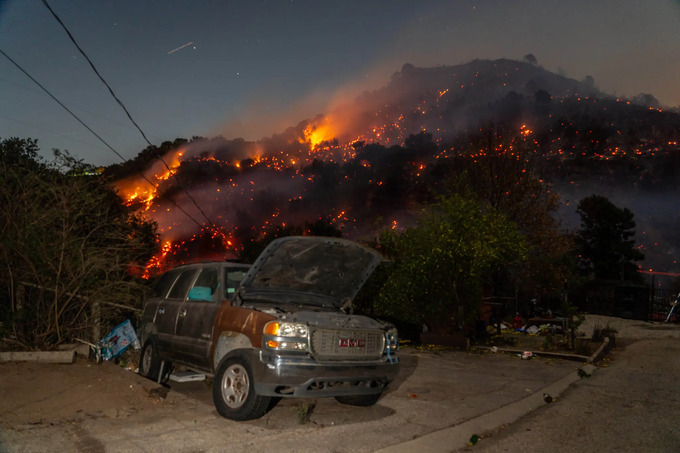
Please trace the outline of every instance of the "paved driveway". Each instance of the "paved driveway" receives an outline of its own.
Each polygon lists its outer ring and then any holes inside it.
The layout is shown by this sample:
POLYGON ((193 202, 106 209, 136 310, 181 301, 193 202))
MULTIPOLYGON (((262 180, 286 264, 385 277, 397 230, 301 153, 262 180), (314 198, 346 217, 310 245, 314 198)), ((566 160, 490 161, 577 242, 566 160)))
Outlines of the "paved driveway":
MULTIPOLYGON (((69 451, 90 452, 222 452, 229 451, 270 452, 274 445, 277 450, 300 452, 368 452, 398 444, 452 426, 520 400, 569 374, 575 373, 581 363, 554 359, 523 360, 514 355, 455 351, 423 351, 408 348, 401 350, 402 371, 388 393, 373 407, 365 408, 344 406, 331 399, 308 400, 285 399, 259 420, 238 423, 219 417, 212 404, 209 386, 200 382, 172 383, 166 398, 161 400, 146 396, 153 383, 112 364, 96 366, 84 361, 69 365, 30 364, 31 386, 37 391, 27 393, 11 407, 0 394, 0 451, 16 452, 69 451), (302 425, 298 421, 300 405, 314 402, 310 420, 302 425), (68 371, 69 377, 55 376, 55 370, 68 371), (11 416, 18 414, 14 423, 11 416)), ((0 365, 0 376, 6 384, 1 391, 14 393, 22 385, 21 368, 30 365, 13 363, 0 365)))

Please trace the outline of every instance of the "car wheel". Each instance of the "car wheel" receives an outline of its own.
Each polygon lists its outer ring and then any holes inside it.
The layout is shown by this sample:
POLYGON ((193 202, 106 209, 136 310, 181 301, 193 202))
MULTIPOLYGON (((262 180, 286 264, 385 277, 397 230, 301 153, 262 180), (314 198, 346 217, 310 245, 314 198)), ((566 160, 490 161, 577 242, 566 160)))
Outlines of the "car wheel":
POLYGON ((222 416, 231 420, 242 421, 256 419, 262 416, 269 409, 272 398, 256 394, 254 390, 254 384, 249 364, 244 358, 235 356, 223 359, 218 367, 213 383, 213 400, 218 413, 222 416))
POLYGON ((375 394, 363 395, 337 396, 335 397, 337 401, 341 403, 346 405, 357 406, 370 406, 375 405, 382 395, 382 393, 375 394))
POLYGON ((148 340, 145 344, 141 351, 139 369, 139 374, 155 381, 158 381, 158 377, 160 370, 161 361, 157 349, 155 342, 152 340, 148 340))

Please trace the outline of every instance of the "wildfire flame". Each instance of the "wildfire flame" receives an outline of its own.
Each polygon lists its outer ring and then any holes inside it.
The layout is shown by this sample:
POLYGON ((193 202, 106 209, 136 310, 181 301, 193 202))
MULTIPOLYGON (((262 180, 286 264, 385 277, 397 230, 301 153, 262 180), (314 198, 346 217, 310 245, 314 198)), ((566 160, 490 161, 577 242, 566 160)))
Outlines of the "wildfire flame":
POLYGON ((159 183, 167 180, 175 174, 182 161, 181 159, 185 152, 184 148, 180 148, 171 152, 163 158, 167 166, 161 162, 156 164, 144 175, 146 179, 134 176, 121 180, 115 182, 116 189, 127 205, 131 206, 144 205, 143 211, 148 211, 157 195, 159 183))
MULTIPOLYGON (((258 155, 248 156, 235 162, 233 158, 222 160, 213 155, 191 153, 185 146, 164 155, 164 163, 157 162, 145 172, 145 178, 131 177, 114 183, 119 194, 129 206, 134 206, 146 216, 158 222, 160 232, 163 238, 159 253, 148 263, 142 275, 146 278, 158 274, 173 265, 196 259, 197 254, 201 259, 212 258, 236 257, 243 245, 238 243, 233 233, 236 227, 231 221, 229 212, 221 213, 214 219, 219 224, 213 225, 206 224, 199 232, 188 238, 182 235, 182 220, 173 207, 168 205, 159 192, 161 184, 171 184, 182 163, 192 159, 198 163, 211 162, 231 177, 220 179, 219 172, 211 189, 201 186, 200 194, 202 203, 207 203, 207 197, 212 189, 212 200, 217 203, 237 199, 244 203, 257 203, 257 192, 273 184, 287 174, 294 188, 315 181, 315 174, 306 174, 302 169, 316 160, 344 164, 355 158, 356 154, 353 144, 369 139, 375 141, 386 133, 387 128, 398 129, 404 115, 399 115, 391 125, 372 128, 374 134, 373 138, 363 135, 347 141, 344 146, 338 145, 335 137, 339 130, 334 128, 334 122, 326 116, 309 123, 301 132, 297 140, 298 148, 265 153, 258 149, 258 155), (253 173, 253 169, 262 168, 270 173, 253 173), (259 174, 260 178, 254 178, 252 174, 259 174)), ((282 218, 278 208, 274 207, 270 214, 260 218, 261 225, 251 225, 252 231, 266 234, 267 228, 276 224, 285 226, 291 219, 282 218)), ((357 223, 346 208, 333 210, 325 208, 330 222, 343 227, 357 223)), ((410 170, 416 178, 423 174, 427 164, 422 162, 411 162, 410 170)), ((291 203, 304 199, 306 194, 292 191, 284 198, 291 203)), ((524 124, 519 132, 526 138, 532 131, 524 124)), ((358 164, 364 168, 371 168, 370 160, 362 159, 358 164)), ((387 226, 393 230, 401 227, 395 219, 387 226)), ((377 179, 374 184, 381 187, 385 182, 377 179)), ((441 154, 432 159, 446 157, 446 151, 441 154)), ((511 149, 500 150, 512 154, 511 149)))
MULTIPOLYGON (((343 165, 353 160, 364 143, 379 143, 385 146, 403 145, 408 135, 413 133, 413 120, 423 125, 430 124, 423 120, 433 115, 440 115, 438 107, 453 99, 464 86, 452 85, 433 92, 431 98, 420 101, 409 112, 397 106, 381 105, 376 113, 362 117, 363 124, 359 128, 345 111, 345 117, 334 112, 304 123, 283 139, 259 142, 238 158, 221 156, 208 152, 197 153, 188 146, 174 150, 164 156, 167 165, 158 162, 145 171, 145 178, 133 177, 115 182, 118 193, 127 203, 158 222, 163 239, 160 251, 147 266, 145 275, 150 276, 165 269, 171 257, 174 261, 194 258, 186 250, 201 247, 201 259, 207 254, 235 256, 244 245, 238 243, 234 231, 239 228, 234 219, 237 214, 232 211, 219 212, 212 220, 218 225, 206 225, 202 230, 190 237, 182 232, 182 220, 160 195, 159 190, 173 184, 173 176, 184 171, 179 165, 190 160, 209 162, 214 171, 201 182, 201 188, 192 192, 200 197, 199 205, 213 203, 217 206, 233 206, 237 199, 239 209, 248 214, 256 209, 265 213, 257 217, 245 215, 249 219, 260 224, 247 226, 256 234, 264 234, 271 225, 293 225, 296 219, 287 218, 276 206, 258 206, 258 192, 273 190, 279 185, 286 185, 288 192, 277 199, 281 203, 299 203, 309 196, 302 188, 319 181, 320 174, 303 170, 316 161, 343 165), (256 173, 252 169, 265 170, 256 173)), ((403 171, 409 171, 411 178, 418 179, 427 173, 427 168, 432 161, 458 155, 458 151, 442 146, 438 153, 421 161, 413 162, 403 171)), ((324 215, 337 225, 351 225, 356 222, 350 208, 324 206, 324 215)), ((493 150, 479 149, 468 157, 479 159, 491 151, 519 158, 517 143, 501 143, 493 150)), ((522 124, 516 134, 527 144, 536 144, 535 133, 530 124, 522 124)), ((435 142, 448 133, 444 128, 429 131, 423 126, 419 126, 421 132, 432 132, 435 142)), ((556 143, 546 152, 558 157, 570 152, 556 143)), ((371 160, 363 157, 357 164, 368 172, 373 170, 371 160)), ((397 230, 407 224, 393 220, 385 226, 397 230)), ((378 186, 387 186, 381 175, 369 182, 378 186)), ((198 217, 197 209, 191 208, 191 214, 198 217)), ((183 196, 180 190, 175 190, 176 196, 183 196)), ((619 151, 610 151, 610 155, 619 151)))
POLYGON ((301 142, 310 142, 312 149, 316 149, 321 143, 326 142, 335 138, 332 127, 331 127, 326 118, 324 118, 324 122, 320 124, 309 125, 304 131, 304 137, 301 142))

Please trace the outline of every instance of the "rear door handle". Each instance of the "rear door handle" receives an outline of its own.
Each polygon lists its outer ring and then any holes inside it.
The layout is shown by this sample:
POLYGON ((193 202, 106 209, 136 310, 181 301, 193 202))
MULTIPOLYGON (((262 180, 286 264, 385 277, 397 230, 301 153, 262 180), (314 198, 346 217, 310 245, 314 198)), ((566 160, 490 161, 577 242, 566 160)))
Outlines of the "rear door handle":
POLYGON ((180 318, 181 317, 185 317, 187 313, 186 309, 181 309, 179 313, 180 318))
POLYGON ((162 314, 160 315, 164 314, 165 310, 165 309, 161 307, 161 308, 158 309, 158 314, 162 314))

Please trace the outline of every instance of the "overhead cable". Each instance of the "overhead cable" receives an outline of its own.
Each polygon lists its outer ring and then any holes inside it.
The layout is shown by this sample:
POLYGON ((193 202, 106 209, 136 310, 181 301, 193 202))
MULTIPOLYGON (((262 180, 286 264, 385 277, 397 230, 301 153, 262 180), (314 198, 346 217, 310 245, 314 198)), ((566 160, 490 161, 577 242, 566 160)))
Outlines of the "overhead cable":
MULTIPOLYGON (((101 81, 107 88, 109 92, 124 111, 130 120, 140 133, 149 146, 154 146, 148 139, 142 129, 135 121, 123 103, 116 95, 111 87, 102 76, 88 56, 75 40, 73 36, 60 18, 50 6, 46 0, 42 0, 42 2, 61 26, 77 49, 89 64, 92 69, 101 81)), ((206 219, 211 226, 214 226, 214 224, 184 186, 181 181, 176 171, 173 175, 177 181, 177 183, 194 205, 206 219)), ((159 160, 163 163, 167 170, 172 173, 172 170, 161 156, 157 156, 159 160)))
MULTIPOLYGON (((105 145, 109 149, 125 162, 129 161, 124 157, 109 144, 57 98, 46 88, 41 84, 13 59, 0 48, 0 53, 39 87, 50 97, 56 102, 105 145)), ((176 207, 194 222, 202 229, 203 225, 163 192, 150 180, 140 171, 139 174, 145 180, 176 207)))

